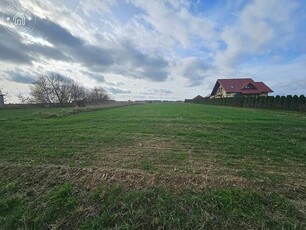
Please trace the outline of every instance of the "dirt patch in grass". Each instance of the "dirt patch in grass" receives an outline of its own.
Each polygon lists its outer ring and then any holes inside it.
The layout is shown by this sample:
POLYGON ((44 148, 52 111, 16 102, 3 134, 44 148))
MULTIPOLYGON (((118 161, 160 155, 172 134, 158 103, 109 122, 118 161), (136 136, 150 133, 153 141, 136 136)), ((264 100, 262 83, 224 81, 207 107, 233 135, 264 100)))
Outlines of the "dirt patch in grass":
MULTIPOLYGON (((105 187, 122 186, 131 189, 141 190, 154 188, 158 187, 168 189, 175 192, 186 190, 199 191, 208 189, 229 188, 243 188, 266 193, 275 192, 299 203, 306 200, 306 187, 300 184, 296 185, 293 181, 279 182, 263 180, 264 181, 252 180, 242 176, 236 175, 226 171, 215 173, 208 172, 207 174, 186 174, 178 172, 164 173, 154 172, 138 169, 123 169, 107 167, 101 168, 84 168, 49 165, 42 165, 38 166, 13 164, 0 164, 0 175, 8 181, 17 179, 22 184, 20 192, 26 196, 30 196, 43 194, 55 186, 65 183, 70 183, 81 190, 90 192, 100 187, 105 187)), ((303 205, 296 208, 304 210, 305 206, 303 205)))
POLYGON ((291 161, 275 162, 271 162, 262 160, 261 162, 252 159, 238 158, 233 158, 229 160, 224 160, 221 168, 225 168, 233 175, 237 175, 247 179, 248 183, 252 185, 253 189, 258 191, 271 192, 276 192, 290 199, 295 200, 306 200, 306 170, 305 166, 302 162, 298 163, 295 163, 291 161))
POLYGON ((208 149, 206 150, 192 148, 194 146, 179 142, 173 138, 169 137, 161 137, 154 135, 142 137, 136 134, 131 138, 134 139, 130 145, 123 147, 115 146, 104 147, 106 146, 91 146, 89 153, 79 155, 79 162, 83 161, 85 166, 92 167, 108 167, 124 169, 128 169, 145 170, 158 173, 159 172, 171 174, 187 174, 210 175, 218 173, 222 170, 218 163, 216 154, 208 149), (89 159, 88 155, 92 155, 89 159))
POLYGON ((23 184, 25 188, 31 189, 32 192, 36 193, 40 193, 58 184, 69 182, 87 189, 87 190, 91 190, 103 185, 109 185, 107 186, 118 185, 123 186, 128 188, 139 189, 158 187, 163 187, 175 190, 178 189, 189 189, 197 191, 203 189, 209 188, 234 187, 248 187, 247 179, 241 177, 229 175, 220 175, 212 177, 208 175, 190 175, 159 173, 151 173, 141 170, 133 170, 109 168, 78 168, 63 166, 39 165, 41 166, 20 165, 13 164, 9 165, 1 165, 0 174, 7 179, 17 179, 23 184))

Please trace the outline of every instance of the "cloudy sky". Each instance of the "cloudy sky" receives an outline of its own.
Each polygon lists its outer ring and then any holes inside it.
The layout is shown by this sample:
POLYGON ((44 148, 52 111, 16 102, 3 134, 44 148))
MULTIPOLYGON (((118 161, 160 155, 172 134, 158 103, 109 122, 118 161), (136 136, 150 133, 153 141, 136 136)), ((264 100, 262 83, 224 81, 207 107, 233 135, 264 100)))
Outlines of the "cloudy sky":
POLYGON ((87 87, 102 86, 117 100, 158 99, 179 100, 193 97, 199 94, 205 96, 211 92, 217 78, 228 78, 251 77, 256 81, 263 81, 274 90, 275 94, 306 94, 306 0, 130 0, 31 0, 21 1, 0 0, 0 85, 8 95, 8 102, 17 102, 16 94, 20 92, 26 95, 29 91, 29 86, 41 73, 56 72, 71 78, 87 87), (26 25, 15 26, 12 20, 15 13, 27 14, 26 25), (11 7, 14 2, 16 7, 11 7))

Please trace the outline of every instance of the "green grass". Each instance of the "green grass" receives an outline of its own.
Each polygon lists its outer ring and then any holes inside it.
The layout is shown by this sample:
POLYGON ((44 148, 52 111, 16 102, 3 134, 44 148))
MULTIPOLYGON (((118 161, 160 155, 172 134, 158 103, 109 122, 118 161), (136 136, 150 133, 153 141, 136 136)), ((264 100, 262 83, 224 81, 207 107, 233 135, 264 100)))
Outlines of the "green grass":
POLYGON ((76 221, 79 215, 80 211, 78 206, 79 202, 78 198, 72 192, 72 188, 71 184, 64 184, 53 189, 46 194, 32 199, 26 196, 31 196, 31 193, 21 194, 16 191, 12 193, 16 185, 8 184, 1 187, 0 216, 0 223, 3 229, 18 229, 22 228, 27 229, 36 229, 53 228, 55 229, 59 227, 64 228, 71 228, 67 221, 69 218, 69 222, 76 221))
POLYGON ((306 113, 301 113, 176 103, 170 104, 150 104, 100 110, 48 109, 22 109, 0 110, 0 128, 1 132, 0 145, 0 173, 1 177, 0 224, 5 229, 69 228, 102 229, 141 229, 156 228, 181 229, 185 228, 194 229, 244 228, 301 229, 305 228, 306 194, 306 113))
MULTIPOLYGON (((184 104, 157 104, 119 108, 103 111, 87 112, 68 116, 47 118, 41 115, 47 110, 0 110, 1 127, 2 135, 6 138, 1 139, 1 156, 3 160, 16 162, 20 160, 38 163, 62 162, 64 158, 68 158, 71 163, 78 164, 81 160, 89 165, 93 165, 98 162, 91 162, 89 156, 84 155, 106 152, 110 148, 112 152, 114 148, 124 149, 128 147, 146 149, 150 152, 150 148, 170 148, 169 154, 173 154, 173 150, 181 151, 191 149, 194 153, 201 152, 216 152, 221 153, 222 157, 234 159, 246 158, 258 161, 267 160, 274 163, 281 163, 288 160, 305 163, 306 141, 306 118, 305 114, 246 109, 218 107, 184 104)), ((64 113, 57 109, 53 109, 51 114, 64 113)))
POLYGON ((99 208, 99 214, 84 224, 84 229, 105 229, 109 228, 146 229, 155 229, 159 228, 166 229, 218 229, 227 227, 234 228, 247 228, 251 227, 256 228, 264 227, 274 229, 302 227, 301 221, 304 219, 301 214, 297 212, 295 208, 283 198, 276 195, 263 196, 255 192, 251 192, 238 189, 222 190, 208 190, 198 193, 188 192, 184 192, 174 195, 164 190, 156 189, 145 191, 135 191, 129 192, 120 189, 114 190, 102 191, 103 196, 96 196, 95 200, 99 208))
POLYGON ((0 217, 0 223, 3 229, 77 229, 147 229, 216 229, 224 228, 233 229, 243 229, 247 228, 260 229, 264 228, 273 229, 302 229, 306 227, 305 218, 302 213, 297 210, 293 204, 283 197, 276 194, 262 194, 257 192, 240 189, 208 189, 202 192, 181 191, 175 194, 160 188, 138 191, 119 188, 99 188, 90 193, 80 193, 77 188, 73 188, 71 184, 66 183, 58 186, 45 194, 31 199, 16 193, 14 185, 8 184, 1 188, 0 217))

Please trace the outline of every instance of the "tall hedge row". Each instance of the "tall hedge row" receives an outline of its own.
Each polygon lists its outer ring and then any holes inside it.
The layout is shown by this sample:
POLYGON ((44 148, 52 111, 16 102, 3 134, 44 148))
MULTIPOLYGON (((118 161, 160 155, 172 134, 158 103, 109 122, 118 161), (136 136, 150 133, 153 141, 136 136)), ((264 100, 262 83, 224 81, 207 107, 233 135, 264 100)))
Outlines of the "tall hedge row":
POLYGON ((251 97, 238 97, 222 98, 206 99, 208 98, 192 100, 185 99, 185 103, 195 103, 215 105, 233 106, 238 107, 252 107, 256 108, 275 109, 281 110, 302 111, 306 111, 306 97, 303 95, 298 96, 296 95, 292 96, 290 95, 285 96, 273 96, 251 97))

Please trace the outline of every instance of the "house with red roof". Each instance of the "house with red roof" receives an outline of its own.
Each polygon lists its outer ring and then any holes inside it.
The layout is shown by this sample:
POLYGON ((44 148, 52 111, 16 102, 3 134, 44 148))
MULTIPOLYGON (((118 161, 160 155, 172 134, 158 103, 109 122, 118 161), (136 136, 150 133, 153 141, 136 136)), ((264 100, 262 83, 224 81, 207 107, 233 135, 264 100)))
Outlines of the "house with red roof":
POLYGON ((205 98, 203 96, 199 95, 198 95, 191 100, 203 100, 205 98))
POLYGON ((248 78, 241 78, 237 79, 218 79, 211 93, 210 98, 221 98, 225 97, 246 96, 268 96, 269 93, 273 92, 271 88, 268 87, 265 83, 261 82, 256 82, 252 80, 254 79, 248 78))

